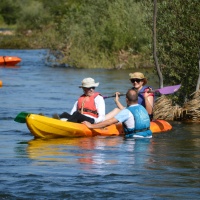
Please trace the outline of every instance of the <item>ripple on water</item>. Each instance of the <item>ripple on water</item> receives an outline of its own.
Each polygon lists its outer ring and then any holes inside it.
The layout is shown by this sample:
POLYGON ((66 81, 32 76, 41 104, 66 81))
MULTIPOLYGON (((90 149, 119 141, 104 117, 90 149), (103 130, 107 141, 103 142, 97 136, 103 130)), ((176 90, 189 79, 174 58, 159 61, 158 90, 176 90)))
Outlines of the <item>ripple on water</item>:
MULTIPOLYGON (((13 55, 23 58, 18 68, 0 68, 0 78, 5 85, 0 89, 1 108, 0 114, 0 199, 42 199, 148 199, 198 199, 199 195, 200 143, 199 125, 191 124, 173 123, 172 131, 156 135, 148 142, 141 140, 125 140, 121 137, 102 137, 49 140, 35 140, 25 125, 13 121, 16 115, 23 111, 33 113, 43 113, 49 115, 66 111, 70 111, 75 101, 82 91, 78 86, 83 78, 90 76, 100 83, 98 90, 103 95, 111 95, 118 91, 124 93, 131 86, 128 77, 129 73, 137 70, 103 70, 93 69, 53 68, 45 65, 44 58, 46 50, 0 50, 0 55, 13 55)), ((147 76, 151 86, 158 88, 157 80, 150 70, 141 69, 147 76)), ((115 106, 112 98, 106 100, 106 112, 112 110, 115 106)), ((120 99, 125 106, 125 97, 120 99)))

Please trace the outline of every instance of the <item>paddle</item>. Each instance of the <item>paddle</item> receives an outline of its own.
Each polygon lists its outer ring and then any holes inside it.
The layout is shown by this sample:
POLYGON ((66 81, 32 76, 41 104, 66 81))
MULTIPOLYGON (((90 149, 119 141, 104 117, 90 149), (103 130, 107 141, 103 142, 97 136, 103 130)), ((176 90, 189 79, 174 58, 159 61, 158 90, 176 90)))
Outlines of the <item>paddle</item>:
MULTIPOLYGON (((171 86, 169 86, 158 89, 151 91, 150 90, 151 94, 153 92, 154 93, 159 92, 159 93, 164 95, 168 94, 172 94, 178 90, 181 86, 181 84, 177 85, 171 86)), ((104 96, 104 99, 111 98, 111 97, 115 97, 117 95, 113 95, 111 96, 104 96)), ((123 96, 126 94, 121 94, 118 96, 123 96)))
POLYGON ((21 123, 26 123, 26 118, 30 113, 25 112, 21 112, 15 117, 14 121, 21 123))
MULTIPOLYGON (((161 94, 171 94, 175 92, 180 88, 181 84, 179 85, 169 86, 158 89, 151 91, 152 92, 159 92, 161 94)), ((26 123, 26 118, 30 113, 25 112, 21 112, 15 117, 14 121, 21 123, 26 123)), ((104 99, 114 97, 116 96, 114 95, 110 96, 104 96, 104 99)), ((122 96, 126 94, 121 94, 118 96, 122 96)))

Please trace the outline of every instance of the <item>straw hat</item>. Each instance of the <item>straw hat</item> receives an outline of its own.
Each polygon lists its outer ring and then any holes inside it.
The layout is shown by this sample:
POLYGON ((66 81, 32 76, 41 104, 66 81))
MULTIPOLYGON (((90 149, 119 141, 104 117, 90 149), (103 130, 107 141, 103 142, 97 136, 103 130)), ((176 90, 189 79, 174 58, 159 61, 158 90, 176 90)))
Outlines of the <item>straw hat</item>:
POLYGON ((87 88, 94 87, 98 87, 99 83, 95 83, 95 80, 91 78, 86 78, 82 80, 82 85, 78 87, 80 88, 84 88, 83 87, 87 88))
POLYGON ((129 74, 130 80, 133 79, 143 79, 144 84, 143 84, 144 86, 147 82, 147 80, 143 73, 139 72, 134 72, 136 73, 131 73, 129 74))

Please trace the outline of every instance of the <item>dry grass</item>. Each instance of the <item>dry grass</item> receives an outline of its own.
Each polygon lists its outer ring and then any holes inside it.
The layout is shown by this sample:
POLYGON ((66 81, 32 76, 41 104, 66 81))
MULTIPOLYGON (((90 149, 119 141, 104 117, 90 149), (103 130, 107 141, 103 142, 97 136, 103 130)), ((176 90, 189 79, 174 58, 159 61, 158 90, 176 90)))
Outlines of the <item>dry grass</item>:
POLYGON ((169 99, 164 95, 163 95, 157 99, 154 105, 153 113, 154 115, 154 119, 160 119, 169 120, 173 120, 174 118, 173 114, 172 103, 171 99, 169 99))
POLYGON ((200 122, 200 90, 196 92, 195 93, 193 99, 187 102, 181 107, 177 105, 173 106, 172 104, 172 100, 163 95, 157 99, 154 105, 154 109, 153 111, 154 115, 154 119, 161 119, 173 121, 175 120, 179 121, 196 122, 200 122))
POLYGON ((200 90, 198 90, 194 95, 192 100, 191 100, 187 102, 183 105, 184 115, 184 116, 183 120, 187 121, 196 122, 200 122, 200 90))

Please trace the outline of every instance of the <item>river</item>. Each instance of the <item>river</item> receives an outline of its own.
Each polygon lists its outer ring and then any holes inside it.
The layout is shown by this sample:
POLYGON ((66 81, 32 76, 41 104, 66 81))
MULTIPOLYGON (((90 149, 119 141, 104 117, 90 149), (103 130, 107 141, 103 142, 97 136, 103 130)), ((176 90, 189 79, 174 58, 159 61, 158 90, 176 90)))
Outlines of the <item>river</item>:
MULTIPOLYGON (((50 116, 54 113, 59 113, 70 110, 73 104, 82 91, 79 87, 83 78, 88 77, 94 78, 96 82, 101 82, 96 90, 106 96, 111 95, 116 91, 125 92, 131 85, 128 79, 128 74, 134 70, 78 69, 62 67, 49 67, 45 63, 46 50, 0 50, 0 55, 19 56, 23 61, 15 67, 0 67, 0 78, 3 82, 3 86, 0 91, 0 199, 17 200, 35 199, 40 200, 46 199, 50 200, 59 199, 179 199, 199 199, 200 193, 200 125, 177 122, 170 122, 173 127, 171 131, 154 135, 151 140, 143 140, 125 139, 121 137, 101 137, 42 140, 35 140, 25 125, 13 121, 17 114, 22 111, 34 113, 43 113, 50 116)), ((147 69, 141 70, 148 78, 149 82, 154 88, 158 87, 157 78, 147 69)), ((105 100, 107 113, 115 107, 114 102, 112 98, 105 100)), ((121 102, 125 102, 123 96, 121 102)))

